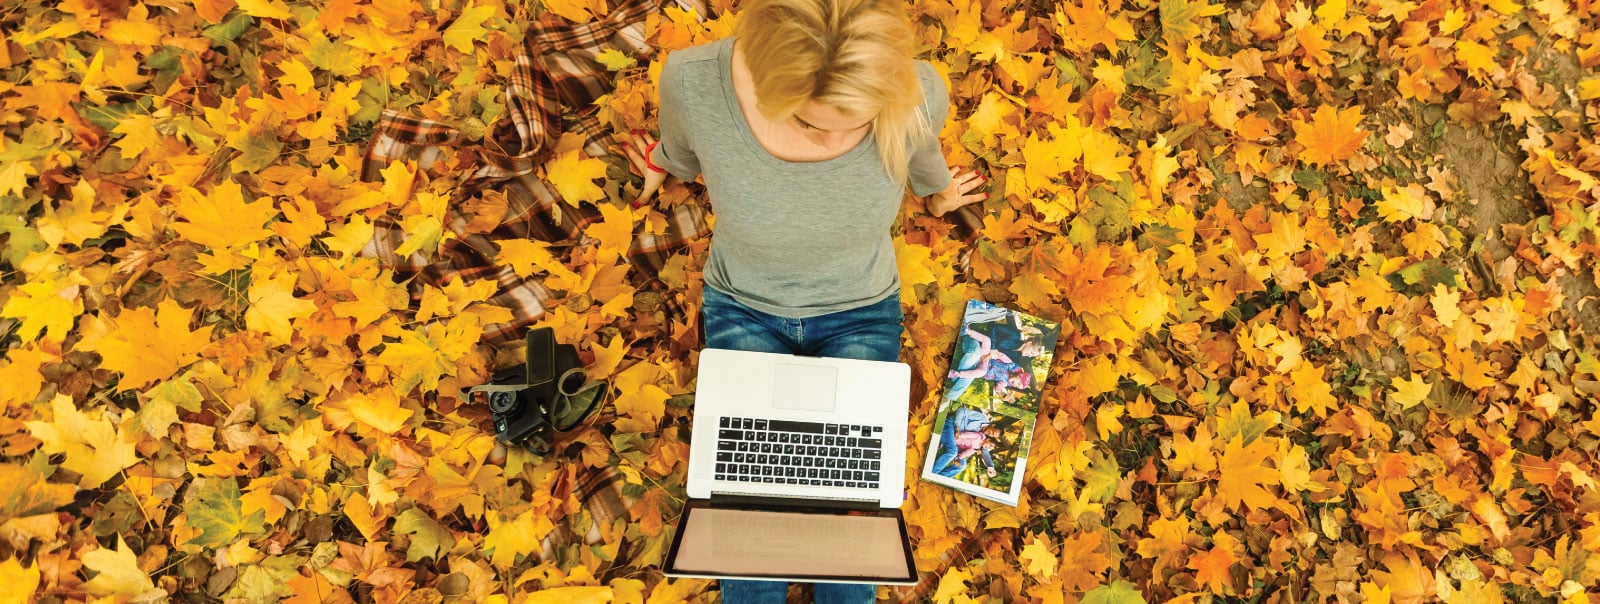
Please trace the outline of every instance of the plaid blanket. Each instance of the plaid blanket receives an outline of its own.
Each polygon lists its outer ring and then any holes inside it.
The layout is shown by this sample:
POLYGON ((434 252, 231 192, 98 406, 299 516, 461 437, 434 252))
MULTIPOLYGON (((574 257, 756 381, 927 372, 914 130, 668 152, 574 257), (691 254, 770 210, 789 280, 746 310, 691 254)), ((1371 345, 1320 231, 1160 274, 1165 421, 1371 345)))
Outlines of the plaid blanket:
MULTIPOLYGON (((415 161, 419 171, 428 171, 448 150, 457 152, 464 175, 444 175, 457 178, 451 208, 489 188, 506 196, 507 213, 489 233, 469 232, 470 219, 458 211, 448 213, 444 226, 456 235, 431 255, 417 252, 404 256, 396 253, 409 236, 390 216, 376 221, 374 237, 362 252, 402 274, 417 274, 418 283, 441 286, 454 280, 495 279, 499 286, 489 302, 512 309, 513 321, 489 328, 484 336, 492 345, 510 343, 543 314, 552 294, 536 277, 520 278, 508 266, 497 264, 495 240, 534 239, 547 242, 585 244, 584 228, 602 217, 597 207, 586 202, 575 207, 563 201, 552 183, 535 173, 552 155, 556 143, 566 131, 581 135, 587 156, 603 158, 618 141, 601 123, 592 102, 609 91, 613 78, 596 57, 612 49, 648 64, 656 50, 645 42, 645 18, 661 9, 660 0, 628 0, 605 18, 579 25, 550 14, 530 25, 523 48, 514 58, 514 70, 504 89, 507 114, 481 144, 463 145, 463 133, 445 124, 386 110, 379 119, 365 153, 361 178, 370 181, 382 180, 381 171, 395 161, 415 161)), ((674 252, 709 232, 705 204, 684 204, 665 209, 665 232, 636 231, 629 255, 633 266, 652 278, 674 252)), ((674 0, 674 4, 697 15, 708 15, 703 0, 674 0)))
MULTIPOLYGON (((509 345, 519 339, 525 327, 539 320, 552 296, 536 277, 520 278, 507 266, 497 264, 495 240, 533 239, 554 243, 586 245, 585 227, 602 219, 597 206, 585 203, 574 207, 561 199, 554 185, 537 174, 564 132, 580 134, 589 157, 606 157, 617 140, 600 122, 591 103, 610 89, 612 77, 596 58, 600 53, 614 49, 648 64, 656 51, 645 43, 645 18, 663 8, 659 0, 626 0, 606 18, 579 25, 551 15, 532 24, 505 89, 508 116, 479 144, 467 145, 462 132, 445 124, 385 110, 365 151, 362 179, 381 181, 381 171, 395 161, 414 161, 419 171, 427 172, 448 153, 456 153, 459 174, 438 174, 456 180, 452 202, 462 202, 490 188, 505 196, 508 208, 504 218, 488 233, 469 231, 470 218, 451 210, 444 225, 456 235, 432 254, 396 254, 408 235, 392 217, 377 220, 374 237, 363 251, 399 273, 417 275, 416 283, 441 286, 458 278, 469 281, 493 277, 499 285, 490 302, 512 309, 514 320, 485 331, 486 342, 509 345)), ((596 529, 584 533, 562 530, 552 532, 542 545, 547 554, 570 544, 600 544, 604 527, 619 518, 630 518, 637 499, 624 494, 624 475, 614 467, 580 469, 575 482, 578 494, 596 529)), ((702 190, 693 198, 702 201, 663 209, 668 228, 660 234, 637 230, 629 255, 633 266, 651 279, 669 257, 709 231, 702 190)), ((961 563, 1015 537, 1012 530, 976 531, 975 535, 943 556, 938 567, 923 573, 921 584, 890 589, 890 601, 911 602, 929 598, 947 567, 961 563)), ((704 0, 674 0, 674 4, 703 17, 710 15, 704 0)), ((592 569, 603 582, 624 571, 620 566, 592 569)), ((615 412, 607 408, 599 419, 601 424, 615 412)))

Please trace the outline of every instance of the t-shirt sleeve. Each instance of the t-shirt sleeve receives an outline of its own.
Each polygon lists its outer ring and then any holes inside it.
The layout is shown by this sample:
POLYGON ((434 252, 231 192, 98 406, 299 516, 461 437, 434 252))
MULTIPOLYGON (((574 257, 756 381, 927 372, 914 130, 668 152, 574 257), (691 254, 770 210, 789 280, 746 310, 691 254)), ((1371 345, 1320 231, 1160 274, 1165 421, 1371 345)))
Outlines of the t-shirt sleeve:
POLYGON ((925 96, 923 111, 927 118, 930 136, 921 141, 914 141, 910 149, 909 174, 910 185, 914 196, 927 196, 943 190, 949 186, 951 178, 938 136, 948 118, 950 101, 948 89, 942 77, 926 61, 918 61, 918 69, 925 96))
POLYGON ((673 55, 669 55, 661 70, 659 83, 660 99, 658 107, 659 141, 651 155, 651 161, 683 181, 693 181, 702 170, 687 127, 687 113, 684 103, 684 87, 688 84, 684 79, 682 64, 673 55))

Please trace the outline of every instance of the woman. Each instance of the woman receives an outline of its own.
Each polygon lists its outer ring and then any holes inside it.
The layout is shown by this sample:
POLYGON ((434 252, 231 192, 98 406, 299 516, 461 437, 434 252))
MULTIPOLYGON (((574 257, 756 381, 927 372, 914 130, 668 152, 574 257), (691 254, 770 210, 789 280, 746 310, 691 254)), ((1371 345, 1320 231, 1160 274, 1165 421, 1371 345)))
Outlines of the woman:
POLYGON ((967 459, 978 453, 988 475, 991 479, 998 473, 991 454, 1001 433, 986 413, 966 406, 959 406, 950 413, 942 431, 938 453, 931 469, 936 473, 951 478, 957 476, 965 467, 967 459))
POLYGON ((1027 363, 1026 357, 1019 363, 993 345, 992 339, 969 326, 965 331, 966 337, 960 340, 961 349, 957 353, 953 368, 946 375, 951 381, 942 400, 946 403, 958 400, 976 379, 984 379, 992 382, 994 395, 998 397, 1006 396, 1009 392, 1026 390, 1032 383, 1032 374, 1023 363, 1027 363))
MULTIPOLYGON (((928 63, 912 59, 914 35, 901 0, 752 0, 745 4, 731 38, 677 51, 667 57, 660 76, 659 143, 647 134, 636 135, 624 151, 645 180, 638 203, 648 202, 669 175, 688 181, 703 173, 716 221, 705 275, 702 320, 706 347, 888 361, 898 360, 903 330, 897 269, 890 232, 908 184, 936 216, 987 197, 973 192, 983 180, 975 173, 948 169, 936 136, 949 112, 947 87, 928 63)), ((786 585, 776 582, 723 581, 724 601, 783 601, 786 585)), ((871 601, 876 587, 863 584, 818 584, 818 601, 871 601)))

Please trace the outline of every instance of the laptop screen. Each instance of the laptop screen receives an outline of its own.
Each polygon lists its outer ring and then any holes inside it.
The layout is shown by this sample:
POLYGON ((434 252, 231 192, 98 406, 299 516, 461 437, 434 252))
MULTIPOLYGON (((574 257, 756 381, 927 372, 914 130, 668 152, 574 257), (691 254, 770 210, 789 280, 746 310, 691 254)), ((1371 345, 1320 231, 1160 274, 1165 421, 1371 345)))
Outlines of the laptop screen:
POLYGON ((779 510, 732 509, 700 506, 688 505, 665 570, 671 575, 897 583, 915 582, 916 576, 903 535, 903 522, 895 510, 856 512, 810 512, 779 510))

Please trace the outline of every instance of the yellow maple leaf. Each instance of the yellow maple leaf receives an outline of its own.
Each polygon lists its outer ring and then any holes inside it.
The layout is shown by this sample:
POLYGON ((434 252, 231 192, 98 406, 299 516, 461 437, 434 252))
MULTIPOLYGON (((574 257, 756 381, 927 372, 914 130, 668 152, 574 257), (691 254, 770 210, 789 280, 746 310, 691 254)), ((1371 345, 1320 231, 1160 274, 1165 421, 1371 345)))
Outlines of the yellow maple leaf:
POLYGON ((605 177, 607 165, 604 161, 598 159, 582 157, 581 150, 573 150, 560 154, 545 165, 546 177, 567 204, 574 206, 581 202, 591 202, 605 199, 605 191, 593 181, 605 177))
POLYGON ((408 307, 410 298, 406 290, 385 276, 377 279, 364 279, 351 282, 351 290, 354 300, 335 303, 333 309, 335 315, 354 319, 358 327, 374 324, 383 316, 393 310, 401 310, 408 307))
POLYGON ((113 550, 101 548, 85 553, 82 558, 84 567, 97 572, 96 576, 84 584, 84 588, 92 595, 101 596, 135 596, 153 590, 155 586, 148 574, 139 568, 137 556, 119 534, 117 541, 117 548, 113 550))
POLYGON ((253 279, 248 292, 249 308, 245 314, 247 328, 265 333, 280 343, 289 343, 294 333, 290 321, 310 317, 318 309, 314 302, 294 297, 296 275, 284 271, 267 279, 253 279))
POLYGON ((585 231, 586 235, 595 239, 599 245, 599 259, 602 264, 610 264, 627 253, 632 243, 635 215, 629 208, 607 203, 598 204, 603 220, 599 223, 589 225, 585 231))
POLYGON ((1432 384, 1424 380, 1422 376, 1412 372, 1410 379, 1395 379, 1391 382, 1397 390, 1389 396, 1390 400, 1400 405, 1404 409, 1410 409, 1424 400, 1431 394, 1432 384))
POLYGON ((1052 545, 1048 536, 1042 539, 1037 535, 1019 552, 1018 557, 1024 564, 1027 573, 1037 579, 1046 580, 1053 576, 1057 570, 1058 562, 1056 555, 1051 551, 1052 545))
POLYGON ((41 281, 27 281, 12 291, 4 306, 0 308, 0 316, 22 319, 17 334, 25 341, 31 341, 39 338, 42 331, 45 340, 60 343, 72 328, 76 318, 83 310, 83 302, 80 296, 80 287, 89 283, 76 270, 54 278, 48 277, 41 281))
POLYGON ((1030 133, 1023 143, 1024 168, 1025 180, 1028 188, 1035 190, 1050 186, 1054 179, 1074 169, 1084 154, 1082 143, 1082 127, 1076 116, 1064 116, 1067 129, 1062 128, 1053 123, 1047 124, 1046 128, 1051 137, 1043 140, 1034 133, 1030 133))
POLYGON ((276 64, 284 74, 276 81, 282 85, 286 85, 300 95, 305 95, 315 89, 315 82, 314 77, 309 68, 297 58, 292 56, 276 64))
POLYGON ((46 363, 58 361, 60 356, 43 351, 37 344, 24 344, 22 347, 5 350, 5 357, 0 359, 0 384, 4 384, 6 388, 0 388, 0 415, 13 403, 23 403, 31 401, 39 394, 44 383, 44 379, 40 371, 46 363))
POLYGON ((1360 586, 1362 595, 1365 600, 1365 604, 1391 604, 1392 592, 1388 586, 1380 586, 1372 582, 1363 582, 1360 586))
POLYGON ((354 255, 370 244, 375 233, 375 226, 363 216, 358 214, 350 219, 345 223, 329 229, 329 236, 324 237, 320 240, 331 250, 347 255, 354 255))
POLYGON ((161 135, 156 127, 156 118, 150 114, 140 113, 125 115, 111 131, 124 136, 114 144, 119 148, 121 156, 125 159, 138 157, 148 149, 159 147, 161 143, 161 135))
POLYGON ((400 342, 387 342, 375 362, 388 368, 394 377, 393 386, 398 392, 405 393, 420 385, 424 392, 437 389, 440 377, 455 374, 456 360, 465 358, 482 334, 481 326, 474 327, 474 321, 457 317, 444 324, 431 323, 419 329, 400 331, 400 342))
POLYGON ((413 410, 402 407, 400 398, 394 388, 382 388, 370 393, 356 393, 344 402, 346 407, 355 419, 386 434, 394 434, 404 427, 406 422, 413 414, 413 410))
POLYGON ((59 393, 51 402, 53 420, 47 421, 30 421, 25 423, 32 435, 42 441, 43 450, 51 454, 65 454, 64 468, 80 474, 79 485, 84 488, 96 488, 124 469, 138 463, 139 457, 134 444, 107 419, 98 414, 93 418, 78 410, 71 397, 59 393))
POLYGON ((237 7, 245 13, 256 18, 269 19, 290 20, 293 16, 286 4, 279 0, 237 0, 237 7))
POLYGON ((488 32, 483 26, 484 21, 495 14, 495 6, 491 4, 472 7, 470 3, 442 34, 442 40, 445 45, 464 53, 472 52, 472 41, 483 40, 488 32))
POLYGON ((1386 222, 1398 222, 1409 219, 1427 220, 1431 218, 1435 204, 1428 198, 1426 190, 1415 183, 1405 186, 1391 186, 1382 188, 1382 198, 1375 203, 1379 214, 1386 222))
POLYGON ((509 569, 515 564, 517 559, 539 550, 543 539, 555 526, 544 514, 535 515, 534 510, 525 510, 513 519, 508 521, 502 519, 498 511, 493 511, 486 516, 490 528, 483 541, 483 547, 488 554, 488 558, 494 565, 504 569, 509 569))
POLYGON ((20 559, 8 558, 0 562, 0 585, 8 586, 4 593, 0 593, 0 604, 25 604, 30 601, 40 583, 40 572, 36 561, 31 563, 26 567, 22 566, 20 559))
MULTIPOLYGON (((71 201, 58 200, 54 209, 38 219, 37 226, 40 238, 53 247, 64 242, 76 246, 81 246, 85 240, 101 236, 108 230, 113 211, 94 212, 96 200, 95 190, 88 180, 80 180, 72 189, 71 201)), ((117 213, 125 212, 124 208, 117 213)))
POLYGON ((1261 464, 1272 453, 1273 445, 1268 439, 1259 439, 1245 446, 1242 438, 1235 438, 1227 443, 1218 462, 1220 474, 1216 489, 1218 498, 1228 507, 1235 510, 1242 510, 1241 504, 1252 509, 1259 509, 1267 507, 1278 501, 1278 497, 1262 486, 1280 483, 1277 471, 1261 464))
POLYGON ((968 590, 967 581, 972 578, 972 573, 953 566, 942 575, 932 600, 937 604, 947 604, 958 595, 962 595, 968 590))
POLYGON ((1310 362, 1302 362, 1298 367, 1290 372, 1290 397, 1296 410, 1302 413, 1312 412, 1319 418, 1325 418, 1328 412, 1334 409, 1337 401, 1332 394, 1331 387, 1323 377, 1323 368, 1310 362))
POLYGON ((1311 164, 1326 165, 1352 158, 1365 142, 1369 132, 1358 128, 1363 118, 1361 106, 1353 106, 1341 111, 1327 105, 1320 105, 1310 122, 1294 120, 1293 127, 1296 134, 1295 140, 1304 148, 1300 154, 1301 161, 1311 164))
POLYGON ((224 180, 207 195, 195 189, 185 189, 180 192, 175 211, 188 222, 173 223, 172 228, 187 240, 216 249, 230 249, 257 242, 273 234, 265 225, 277 212, 270 197, 265 197, 246 203, 240 185, 231 180, 224 180))
POLYGON ((199 352, 209 344, 213 326, 206 326, 194 331, 188 329, 194 312, 184 308, 171 298, 161 300, 155 310, 144 307, 127 309, 115 318, 115 332, 97 344, 105 368, 124 374, 117 385, 118 390, 134 389, 171 376, 183 367, 199 358, 199 352))
POLYGON ((614 387, 621 393, 613 404, 619 419, 615 424, 619 432, 643 432, 655 430, 665 410, 665 403, 671 396, 657 384, 665 376, 662 367, 648 363, 636 363, 618 374, 614 381, 614 387))
POLYGON ((616 600, 616 594, 612 588, 607 586, 565 586, 540 591, 529 594, 522 604, 608 604, 616 600))

